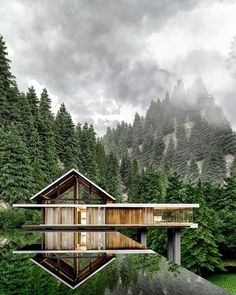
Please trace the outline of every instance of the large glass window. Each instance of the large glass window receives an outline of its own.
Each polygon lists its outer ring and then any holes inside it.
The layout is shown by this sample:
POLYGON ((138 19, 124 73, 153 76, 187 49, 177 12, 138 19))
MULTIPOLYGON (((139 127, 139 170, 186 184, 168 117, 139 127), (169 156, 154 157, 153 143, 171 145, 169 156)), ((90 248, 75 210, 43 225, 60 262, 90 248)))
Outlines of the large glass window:
POLYGON ((172 209, 154 209, 154 224, 165 223, 192 223, 193 221, 193 210, 189 208, 182 208, 176 209, 170 208, 172 209))

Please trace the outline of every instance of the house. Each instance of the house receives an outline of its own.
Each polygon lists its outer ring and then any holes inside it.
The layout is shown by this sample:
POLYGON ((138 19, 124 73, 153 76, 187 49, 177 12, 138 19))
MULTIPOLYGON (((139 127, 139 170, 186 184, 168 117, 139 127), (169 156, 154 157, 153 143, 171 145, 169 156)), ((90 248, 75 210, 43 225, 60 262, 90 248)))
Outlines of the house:
POLYGON ((72 169, 32 197, 31 199, 33 203, 29 204, 14 204, 13 207, 17 207, 42 210, 42 220, 41 224, 24 226, 25 229, 44 230, 75 230, 79 231, 84 230, 117 230, 121 228, 137 228, 138 240, 146 246, 146 231, 150 228, 167 228, 168 234, 168 258, 180 264, 180 228, 196 228, 197 224, 193 220, 193 209, 200 206, 197 204, 156 204, 116 203, 116 199, 112 196, 79 172, 74 169, 72 169))

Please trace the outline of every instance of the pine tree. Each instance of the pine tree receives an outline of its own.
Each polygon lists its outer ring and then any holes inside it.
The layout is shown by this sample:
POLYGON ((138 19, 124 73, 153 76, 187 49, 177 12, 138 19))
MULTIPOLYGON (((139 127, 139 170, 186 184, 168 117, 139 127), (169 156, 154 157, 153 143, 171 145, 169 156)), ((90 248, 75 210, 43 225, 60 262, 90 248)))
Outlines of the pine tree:
POLYGON ((217 201, 216 210, 219 210, 219 216, 222 221, 221 228, 221 234, 224 236, 223 243, 221 243, 221 247, 224 253, 228 257, 234 257, 235 250, 236 246, 236 235, 235 231, 236 223, 236 177, 232 176, 225 179, 222 188, 221 193, 217 201))
POLYGON ((68 112, 64 104, 62 104, 57 114, 55 121, 55 133, 57 152, 60 160, 63 164, 64 166, 64 170, 67 171, 73 168, 77 168, 76 163, 77 152, 76 149, 76 142, 75 131, 74 127, 75 127, 70 114, 68 112))
POLYGON ((142 144, 143 140, 143 127, 141 121, 141 119, 138 113, 136 113, 135 116, 133 124, 133 137, 137 138, 139 144, 142 144))
MULTIPOLYGON (((160 119, 157 113, 158 109, 157 108, 157 103, 152 100, 146 114, 144 124, 144 139, 146 134, 149 130, 150 126, 155 127, 156 127, 156 121, 159 119, 161 122, 161 117, 160 119)), ((160 104, 161 106, 161 103, 160 104)))
POLYGON ((6 202, 11 204, 15 202, 27 202, 32 195, 32 191, 31 193, 33 183, 32 178, 32 169, 30 162, 28 151, 25 143, 22 138, 22 136, 18 130, 22 127, 15 125, 11 124, 8 128, 5 133, 1 132, 0 157, 0 173, 1 177, 0 186, 0 199, 6 202))
POLYGON ((37 128, 38 126, 38 121, 39 115, 38 111, 37 98, 33 88, 29 88, 32 89, 27 94, 21 93, 19 96, 21 102, 20 113, 20 118, 21 126, 23 126, 24 132, 22 135, 26 143, 29 154, 29 158, 31 167, 33 167, 33 179, 32 194, 33 194, 40 190, 43 186, 45 184, 44 179, 43 170, 42 172, 43 164, 43 156, 42 149, 43 151, 42 143, 39 136, 37 128), (29 98, 31 91, 33 96, 31 98, 35 103, 34 107, 29 98), (34 109, 32 112, 32 108, 34 109))
POLYGON ((153 161, 153 154, 154 136, 154 129, 152 125, 150 125, 149 130, 146 134, 143 144, 141 156, 141 161, 143 165, 144 166, 151 165, 153 161))
POLYGON ((131 180, 130 187, 128 193, 128 202, 133 203, 140 201, 136 198, 138 198, 137 191, 137 187, 140 177, 139 168, 138 163, 136 159, 135 158, 132 162, 131 173, 131 180))
POLYGON ((174 124, 174 108, 172 104, 171 103, 170 97, 168 92, 167 92, 164 99, 162 103, 162 115, 163 119, 162 122, 162 129, 163 135, 166 135, 174 132, 175 127, 174 124))
POLYGON ((36 129, 33 129, 31 135, 31 140, 30 144, 28 144, 29 155, 30 163, 31 167, 33 167, 32 177, 33 179, 33 183, 31 191, 32 196, 33 195, 37 192, 41 190, 47 182, 45 180, 45 175, 43 170, 44 166, 43 151, 42 153, 43 148, 42 143, 40 140, 39 135, 36 129))
POLYGON ((36 94, 35 90, 33 86, 32 85, 29 89, 28 87, 28 92, 26 94, 26 98, 28 102, 30 109, 31 113, 34 123, 35 128, 38 128, 39 114, 39 100, 36 94))
POLYGON ((128 199, 130 202, 147 203, 158 203, 162 202, 163 196, 163 186, 161 178, 160 173, 153 168, 152 166, 148 166, 144 171, 143 169, 141 173, 138 178, 137 176, 134 180, 132 184, 128 199))
POLYGON ((232 176, 225 179, 224 178, 224 183, 222 187, 222 192, 221 197, 222 198, 218 199, 217 210, 226 209, 232 210, 236 209, 236 176, 232 176))
POLYGON ((108 181, 110 180, 106 178, 106 165, 107 161, 104 147, 102 143, 98 140, 96 144, 96 164, 97 168, 96 183, 103 188, 105 188, 107 180, 108 181))
POLYGON ((168 181, 166 189, 165 202, 168 203, 185 203, 186 201, 186 187, 184 182, 181 178, 180 175, 175 172, 168 177, 168 181))
POLYGON ((192 231, 187 229, 184 233, 182 243, 182 262, 183 266, 192 271, 201 275, 205 270, 212 271, 216 269, 224 269, 220 259, 220 255, 217 246, 215 237, 213 233, 214 229, 214 217, 213 210, 208 208, 205 201, 203 193, 203 187, 201 181, 194 185, 194 193, 192 201, 194 203, 198 203, 200 206, 200 208, 196 210, 194 217, 196 223, 198 223, 198 228, 192 231))
POLYGON ((95 133, 94 129, 92 125, 89 126, 88 123, 85 123, 82 128, 79 126, 77 126, 76 131, 78 154, 80 156, 79 160, 80 166, 81 167, 80 171, 87 176, 92 179, 95 179, 97 174, 96 157, 96 140, 95 133))
POLYGON ((218 182, 222 182, 222 181, 224 178, 226 172, 225 168, 225 164, 222 151, 217 148, 217 146, 212 146, 205 161, 204 160, 203 169, 202 175, 203 179, 208 180, 210 179, 215 181, 218 182))
POLYGON ((201 118, 200 115, 196 115, 194 119, 195 123, 192 129, 189 141, 189 149, 193 155, 196 160, 196 161, 200 161, 206 158, 207 154, 209 150, 209 146, 212 142, 213 138, 212 140, 213 135, 211 126, 209 124, 206 120, 201 118))
POLYGON ((165 145, 163 139, 161 135, 158 135, 154 142, 152 147, 153 149, 152 153, 153 157, 153 163, 156 168, 160 168, 162 163, 163 157, 163 153, 165 149, 165 145))
POLYGON ((102 144, 103 142, 106 153, 115 152, 116 152, 116 145, 114 137, 114 130, 110 130, 112 129, 109 127, 108 127, 105 135, 102 139, 102 144))
POLYGON ((217 128, 215 128, 214 135, 214 136, 216 139, 216 141, 218 149, 221 149, 224 155, 230 154, 234 155, 236 152, 236 136, 233 132, 230 126, 229 125, 227 126, 221 126, 217 128))
POLYGON ((183 126, 182 119, 178 124, 176 130, 177 146, 175 152, 174 151, 173 162, 172 166, 174 170, 175 171, 176 171, 183 177, 185 177, 187 173, 188 162, 189 156, 189 151, 187 139, 186 132, 183 126))
POLYGON ((55 129, 54 123, 54 119, 53 115, 51 111, 51 100, 46 89, 43 89, 40 100, 39 109, 39 118, 38 131, 41 143, 42 143, 42 157, 43 161, 42 165, 42 169, 44 176, 44 180, 45 184, 49 183, 57 177, 59 173, 58 161, 58 157, 56 152, 55 129))
POLYGON ((12 75, 10 67, 10 60, 6 57, 8 55, 6 46, 2 36, 0 34, 0 107, 0 125, 6 126, 13 122, 18 122, 20 116, 19 111, 20 104, 18 98, 18 94, 19 94, 14 76, 12 75))
POLYGON ((125 188, 124 191, 127 191, 131 184, 132 170, 132 166, 131 161, 128 156, 127 153, 122 159, 121 161, 120 170, 121 179, 125 188))
POLYGON ((127 153, 127 147, 130 141, 129 135, 130 131, 128 125, 128 124, 123 121, 122 121, 120 125, 118 122, 117 129, 117 134, 118 132, 116 139, 117 137, 117 145, 116 152, 120 159, 121 158, 127 153))
POLYGON ((132 158, 135 159, 140 160, 141 156, 140 147, 138 140, 135 136, 133 139, 132 150, 132 158))
POLYGON ((119 164, 117 158, 114 153, 110 153, 107 157, 106 169, 106 173, 105 173, 107 181, 106 184, 106 191, 109 193, 119 202, 119 200, 121 201, 120 181, 119 170, 119 164))

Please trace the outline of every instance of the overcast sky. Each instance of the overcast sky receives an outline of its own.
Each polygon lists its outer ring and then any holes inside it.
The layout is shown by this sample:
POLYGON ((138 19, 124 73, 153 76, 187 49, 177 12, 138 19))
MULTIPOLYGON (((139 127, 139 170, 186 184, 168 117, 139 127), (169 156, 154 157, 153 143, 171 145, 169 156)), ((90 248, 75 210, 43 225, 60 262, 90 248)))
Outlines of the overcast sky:
POLYGON ((102 134, 108 126, 113 126, 118 121, 124 120, 131 123, 136 111, 143 115, 152 99, 162 98, 166 90, 171 93, 177 80, 182 78, 188 88, 195 78, 202 77, 210 93, 214 95, 216 101, 223 109, 231 122, 234 129, 236 129, 236 73, 229 60, 230 45, 236 33, 236 1, 208 0, 94 0, 42 0, 38 1, 26 0, 0 0, 0 32, 6 41, 12 65, 12 70, 17 79, 20 89, 25 91, 32 84, 39 94, 44 86, 48 89, 53 101, 53 109, 55 113, 63 101, 72 115, 75 123, 87 121, 93 123, 98 134, 102 134))

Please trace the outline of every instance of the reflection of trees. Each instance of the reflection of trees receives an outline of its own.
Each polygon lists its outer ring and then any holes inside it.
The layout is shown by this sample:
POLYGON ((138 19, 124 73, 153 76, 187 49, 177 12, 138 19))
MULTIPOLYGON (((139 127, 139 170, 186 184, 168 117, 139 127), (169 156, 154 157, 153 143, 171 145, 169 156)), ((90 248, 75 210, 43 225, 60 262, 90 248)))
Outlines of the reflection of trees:
POLYGON ((107 282, 108 283, 107 285, 108 289, 112 291, 115 290, 117 285, 119 281, 119 274, 118 261, 117 259, 114 261, 106 268, 103 270, 106 272, 107 282))
MULTIPOLYGON (((141 283, 142 287, 153 279, 156 274, 161 273, 165 273, 166 279, 169 275, 170 277, 177 276, 180 272, 180 266, 179 266, 172 262, 168 261, 163 257, 157 254, 149 254, 151 255, 143 254, 135 254, 131 255, 127 255, 117 256, 117 261, 116 265, 113 265, 113 271, 117 266, 116 273, 119 272, 120 282, 122 286, 126 289, 131 288, 129 287, 136 288, 141 283)), ((111 291, 115 289, 113 284, 113 289, 109 288, 111 291)), ((136 291, 133 290, 133 294, 136 294, 136 291)), ((108 273, 110 265, 107 269, 108 273)), ((118 280, 115 281, 118 283, 118 280)), ((145 289, 148 290, 148 288, 145 289)))
POLYGON ((126 288, 136 281, 138 276, 138 273, 134 266, 135 266, 130 257, 131 256, 125 255, 123 255, 121 260, 120 263, 120 269, 119 269, 122 286, 126 287, 126 288))
POLYGON ((57 285, 57 281, 52 277, 40 268, 33 264, 29 259, 29 255, 18 255, 11 253, 15 248, 10 244, 1 249, 0 250, 0 274, 1 272, 0 281, 0 294, 15 294, 20 295, 35 294, 57 294, 53 292, 57 285))
POLYGON ((10 231, 0 232, 0 236, 1 236, 9 240, 12 248, 15 249, 28 245, 36 243, 40 243, 41 239, 41 234, 33 233, 26 233, 22 231, 17 231, 17 230, 15 231, 10 231))
MULTIPOLYGON (((119 274, 120 279, 116 286, 111 289, 109 287, 109 291, 115 291, 110 294, 142 294, 159 294, 157 290, 160 290, 160 294, 162 294, 163 286, 165 282, 171 280, 175 277, 177 277, 180 272, 180 266, 179 266, 172 262, 168 261, 163 257, 157 254, 134 254, 128 255, 117 256, 117 261, 115 266, 119 274), (157 278, 159 276, 165 278, 164 280, 157 278)), ((106 271, 109 272, 109 265, 106 271)))
POLYGON ((168 261, 162 256, 158 254, 152 254, 148 255, 144 254, 138 254, 134 255, 129 256, 132 261, 133 265, 133 269, 135 269, 138 271, 143 271, 147 277, 152 278, 155 273, 162 272, 162 271, 174 273, 176 275, 178 274, 180 270, 180 266, 170 261, 168 261))

